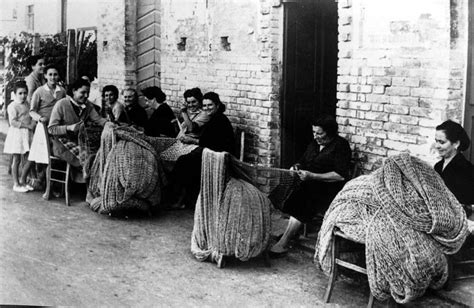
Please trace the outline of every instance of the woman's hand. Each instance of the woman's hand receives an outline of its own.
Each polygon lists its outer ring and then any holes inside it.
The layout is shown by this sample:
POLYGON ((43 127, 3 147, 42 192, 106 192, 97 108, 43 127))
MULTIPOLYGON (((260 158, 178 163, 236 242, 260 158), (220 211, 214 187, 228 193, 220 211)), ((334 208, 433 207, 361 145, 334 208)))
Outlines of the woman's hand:
POLYGON ((298 163, 294 164, 293 166, 291 166, 289 170, 294 171, 300 170, 301 165, 298 163))
POLYGON ((80 130, 80 128, 83 123, 82 119, 81 121, 78 122, 74 124, 69 125, 68 124, 66 128, 68 132, 69 131, 76 133, 80 130))
POLYGON ((39 122, 44 123, 42 124, 47 124, 48 120, 46 117, 42 116, 39 120, 39 122))
POLYGON ((184 135, 180 137, 177 139, 183 143, 188 144, 197 144, 197 139, 184 135))
POLYGON ((305 170, 298 170, 296 171, 298 175, 302 181, 312 180, 313 178, 313 173, 305 170))

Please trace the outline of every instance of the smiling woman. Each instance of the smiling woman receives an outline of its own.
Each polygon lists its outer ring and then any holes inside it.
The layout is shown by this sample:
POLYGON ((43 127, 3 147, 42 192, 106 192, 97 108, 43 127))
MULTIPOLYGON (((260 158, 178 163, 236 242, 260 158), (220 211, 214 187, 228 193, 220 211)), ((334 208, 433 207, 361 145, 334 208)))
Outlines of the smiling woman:
POLYGON ((446 185, 464 207, 468 216, 471 214, 474 201, 474 167, 461 153, 470 147, 470 141, 466 132, 461 125, 455 122, 449 120, 436 127, 435 147, 442 159, 434 167, 443 179, 446 185))
MULTIPOLYGON (((183 122, 179 137, 184 142, 186 142, 186 137, 192 138, 196 139, 194 143, 198 143, 197 141, 201 135, 203 127, 209 120, 208 115, 202 110, 202 106, 203 94, 199 88, 193 88, 185 91, 184 94, 185 104, 181 110, 181 115, 183 122)), ((192 143, 190 138, 187 143, 192 143)))
POLYGON ((53 108, 48 128, 49 134, 53 136, 53 154, 68 162, 73 166, 78 167, 83 166, 89 157, 82 155, 84 149, 80 148, 78 139, 80 130, 84 129, 85 126, 98 126, 103 127, 106 121, 96 111, 92 104, 87 100, 90 88, 90 84, 85 80, 79 79, 72 84, 70 92, 73 96, 68 96, 58 101, 53 108))
POLYGON ((178 195, 178 201, 171 207, 176 208, 183 208, 186 200, 187 206, 193 206, 199 193, 201 172, 201 162, 203 149, 206 148, 216 152, 228 152, 234 155, 234 135, 232 126, 226 115, 224 115, 225 105, 222 103, 218 94, 214 92, 208 92, 203 97, 203 112, 209 116, 210 120, 203 127, 202 134, 199 139, 199 146, 190 153, 179 157, 174 168, 171 176, 172 182, 175 186, 174 189, 178 195))

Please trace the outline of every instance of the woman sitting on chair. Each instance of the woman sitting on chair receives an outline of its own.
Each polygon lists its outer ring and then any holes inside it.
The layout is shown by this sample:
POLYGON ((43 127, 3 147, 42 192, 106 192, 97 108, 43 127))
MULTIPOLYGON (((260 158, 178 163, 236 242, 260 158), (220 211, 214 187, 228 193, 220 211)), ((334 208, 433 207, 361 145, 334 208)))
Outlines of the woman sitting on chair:
POLYGON ((117 87, 113 85, 105 85, 102 91, 102 101, 101 116, 112 122, 117 122, 124 110, 124 106, 118 100, 119 95, 119 91, 117 87))
POLYGON ((235 145, 233 129, 229 119, 224 115, 225 105, 221 102, 218 94, 214 92, 208 92, 203 97, 203 110, 210 119, 203 127, 203 130, 198 142, 199 146, 190 153, 179 157, 172 172, 172 180, 178 193, 178 201, 171 207, 174 209, 181 209, 185 207, 185 199, 189 205, 194 204, 199 192, 201 171, 201 161, 203 149, 207 148, 214 151, 219 152, 225 151, 233 154, 235 145))
POLYGON ((448 120, 436 127, 435 148, 442 159, 436 164, 434 168, 442 178, 446 185, 456 198, 463 206, 466 212, 467 216, 471 215, 474 202, 474 167, 461 153, 469 148, 470 144, 470 140, 466 132, 461 125, 455 122, 448 120))
MULTIPOLYGON (((79 140, 79 133, 85 126, 96 125, 101 129, 107 121, 99 115, 92 104, 88 101, 88 97, 90 86, 89 82, 83 79, 79 79, 71 85, 71 90, 68 96, 58 101, 53 108, 49 122, 48 131, 52 137, 54 155, 59 157, 76 167, 84 166, 85 163, 90 160, 88 153, 90 149, 84 149, 80 147, 79 140)), ((98 132, 99 136, 97 143, 94 147, 98 150, 100 143, 100 132, 98 132)))
POLYGON ((185 105, 181 110, 181 116, 183 120, 181 131, 178 137, 181 142, 188 143, 192 143, 197 144, 200 136, 202 132, 203 126, 210 120, 207 114, 202 110, 202 106, 203 94, 199 88, 187 89, 184 93, 185 105), (196 140, 189 139, 191 138, 196 140))
POLYGON ((349 173, 351 156, 351 151, 348 141, 338 135, 338 126, 336 121, 333 117, 325 116, 316 120, 312 126, 314 139, 309 145, 301 160, 290 168, 290 170, 295 170, 302 182, 299 187, 289 196, 284 205, 282 211, 291 216, 286 230, 278 242, 271 248, 270 252, 274 257, 285 254, 290 240, 296 235, 303 223, 310 222, 318 213, 323 215, 336 195, 342 188, 349 177, 349 173))
POLYGON ((145 88, 142 92, 146 99, 146 105, 154 111, 148 120, 145 125, 145 133, 147 136, 158 137, 162 136, 167 137, 176 137, 176 133, 172 121, 175 120, 175 116, 169 105, 165 103, 166 96, 160 88, 155 86, 145 88))

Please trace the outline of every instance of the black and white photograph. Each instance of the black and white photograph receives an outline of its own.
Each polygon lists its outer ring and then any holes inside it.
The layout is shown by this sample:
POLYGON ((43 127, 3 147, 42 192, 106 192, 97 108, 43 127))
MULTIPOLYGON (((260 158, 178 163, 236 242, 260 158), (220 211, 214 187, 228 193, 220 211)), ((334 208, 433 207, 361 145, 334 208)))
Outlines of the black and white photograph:
POLYGON ((474 0, 0 0, 0 306, 174 307, 474 307, 474 0))

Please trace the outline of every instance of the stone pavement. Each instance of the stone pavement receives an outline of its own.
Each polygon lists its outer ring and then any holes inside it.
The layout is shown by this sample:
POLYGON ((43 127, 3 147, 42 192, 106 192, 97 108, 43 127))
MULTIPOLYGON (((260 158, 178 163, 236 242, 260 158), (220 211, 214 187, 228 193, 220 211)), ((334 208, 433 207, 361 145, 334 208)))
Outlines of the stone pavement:
MULTIPOLYGON (((11 189, 11 179, 7 172, 7 155, 0 155, 0 304, 108 306, 266 306, 274 307, 293 306, 327 306, 321 300, 326 287, 327 279, 311 261, 312 255, 302 250, 293 250, 284 258, 273 260, 270 268, 265 267, 261 258, 256 258, 247 262, 229 261, 225 269, 218 269, 214 264, 195 261, 189 250, 194 213, 187 211, 165 212, 155 217, 144 217, 114 218, 93 213, 82 200, 85 194, 84 186, 75 186, 71 207, 66 207, 63 199, 43 200, 40 192, 14 193, 11 189)), ((456 282, 452 292, 435 293, 431 292, 407 306, 412 307, 451 307, 474 306, 472 295, 472 282, 456 282)), ((365 279, 344 279, 337 281, 330 306, 357 307, 366 305, 369 290, 365 279)), ((281 232, 285 222, 274 216, 274 234, 281 232)), ((3 118, 0 122, 0 132, 6 133, 7 126, 3 118)), ((0 134, 0 147, 3 151, 4 134, 0 134)))

